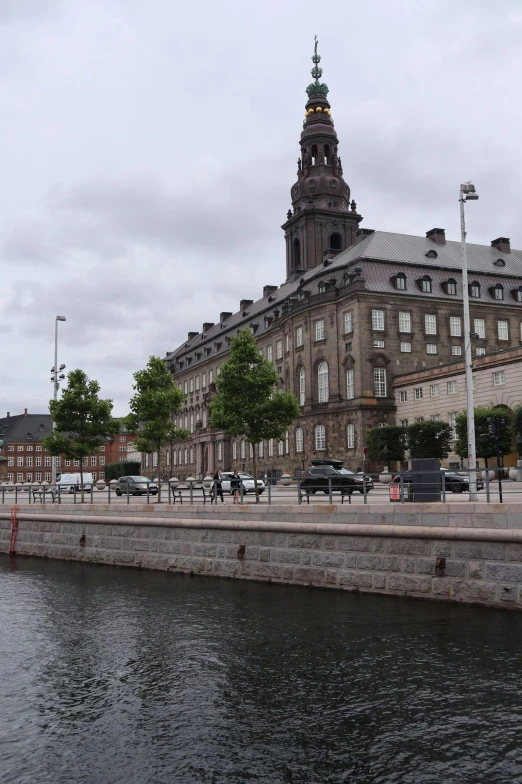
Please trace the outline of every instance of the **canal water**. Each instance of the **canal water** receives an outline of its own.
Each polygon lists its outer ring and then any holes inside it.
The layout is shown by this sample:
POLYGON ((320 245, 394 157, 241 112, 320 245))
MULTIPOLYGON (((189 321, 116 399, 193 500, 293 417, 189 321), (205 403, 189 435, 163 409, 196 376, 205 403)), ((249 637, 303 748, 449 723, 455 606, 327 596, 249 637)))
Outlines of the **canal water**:
POLYGON ((495 610, 259 584, 20 558, 14 563, 0 557, 0 783, 5 784, 155 784, 341 784, 410 784, 504 784, 522 781, 522 615, 495 610))

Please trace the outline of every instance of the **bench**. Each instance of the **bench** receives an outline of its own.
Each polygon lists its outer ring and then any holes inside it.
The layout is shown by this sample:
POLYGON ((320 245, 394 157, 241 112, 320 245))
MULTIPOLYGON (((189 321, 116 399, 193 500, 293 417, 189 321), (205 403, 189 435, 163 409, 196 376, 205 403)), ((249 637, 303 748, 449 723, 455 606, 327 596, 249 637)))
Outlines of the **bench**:
MULTIPOLYGON (((310 497, 311 493, 305 490, 301 489, 300 492, 300 502, 302 503, 304 498, 309 505, 310 502, 310 497)), ((341 504, 345 504, 344 503, 345 498, 347 498, 350 505, 351 505, 351 493, 345 492, 341 492, 341 504)), ((336 491, 334 489, 332 492, 332 500, 334 503, 334 495, 336 491)), ((321 490, 322 493, 322 487, 321 490)))
POLYGON ((31 492, 33 500, 33 503, 45 503, 48 499, 50 495, 53 504, 57 500, 58 496, 58 492, 54 489, 46 489, 45 494, 41 488, 31 488, 31 492))
POLYGON ((208 491, 203 487, 198 488, 193 488, 192 491, 188 488, 184 488, 172 490, 173 501, 174 505, 178 499, 180 504, 183 505, 183 499, 191 499, 202 498, 205 505, 207 499, 210 495, 208 491))

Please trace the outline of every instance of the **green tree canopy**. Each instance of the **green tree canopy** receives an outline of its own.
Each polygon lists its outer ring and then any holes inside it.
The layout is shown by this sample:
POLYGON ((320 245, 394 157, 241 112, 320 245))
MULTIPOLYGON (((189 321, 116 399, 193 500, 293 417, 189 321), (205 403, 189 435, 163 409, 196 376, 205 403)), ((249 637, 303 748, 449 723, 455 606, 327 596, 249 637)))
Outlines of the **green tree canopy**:
POLYGON ((450 425, 448 423, 439 421, 425 421, 412 424, 407 427, 407 441, 411 459, 433 458, 442 459, 446 458, 451 450, 451 444, 452 438, 450 425))
MULTIPOLYGON (((230 340, 231 354, 229 359, 222 367, 216 381, 216 392, 211 403, 211 426, 225 430, 230 436, 243 437, 253 446, 254 476, 257 480, 257 461, 255 445, 262 440, 271 438, 283 439, 286 431, 299 414, 300 410, 297 399, 292 393, 280 390, 280 377, 272 363, 262 358, 250 329, 245 329, 230 340)), ((256 502, 260 501, 256 482, 256 502)))
MULTIPOLYGON (((161 502, 161 446, 168 441, 173 440, 173 426, 172 417, 180 409, 184 399, 183 393, 177 386, 165 362, 159 357, 151 356, 145 368, 133 374, 135 382, 133 389, 135 393, 130 401, 130 413, 126 420, 127 427, 131 432, 138 433, 139 437, 136 441, 136 446, 139 452, 158 452, 158 502, 161 502)), ((186 438, 186 430, 177 430, 178 438, 186 438)))
MULTIPOLYGON (((487 459, 496 456, 496 440, 489 432, 487 418, 495 416, 504 420, 504 424, 499 423, 499 438, 500 452, 502 456, 511 453, 513 445, 513 412, 507 408, 495 406, 481 406, 474 409, 476 456, 485 460, 487 466, 487 459)), ((467 414, 464 410, 456 416, 456 430, 457 440, 454 451, 462 458, 468 458, 467 425, 467 414)))
POLYGON ((390 461, 403 461, 405 456, 406 438, 405 428, 401 426, 386 426, 373 428, 367 431, 366 439, 368 447, 368 457, 371 462, 384 462, 387 466, 390 461))
MULTIPOLYGON (((109 436, 120 430, 120 421, 112 417, 113 404, 111 400, 101 400, 98 396, 100 388, 97 381, 89 379, 81 369, 70 371, 67 378, 67 385, 62 391, 62 395, 60 399, 50 401, 49 407, 53 420, 53 431, 42 439, 43 446, 54 456, 63 454, 65 458, 82 460, 90 455, 96 454, 109 436)), ((84 501, 84 488, 81 484, 81 500, 84 501)))

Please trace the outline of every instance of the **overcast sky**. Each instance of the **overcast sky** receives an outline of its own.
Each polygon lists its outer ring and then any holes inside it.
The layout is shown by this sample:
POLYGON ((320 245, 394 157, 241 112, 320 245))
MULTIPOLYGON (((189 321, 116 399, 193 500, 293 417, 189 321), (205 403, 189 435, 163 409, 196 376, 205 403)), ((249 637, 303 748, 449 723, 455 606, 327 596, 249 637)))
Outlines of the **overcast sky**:
POLYGON ((259 299, 264 284, 280 284, 286 275, 282 226, 290 203, 289 189, 294 181, 314 37, 316 32, 346 178, 367 228, 418 234, 442 226, 450 239, 459 239, 458 185, 471 177, 481 198, 468 208, 468 240, 487 243, 498 236, 511 236, 512 246, 521 248, 522 3, 518 0, 368 0, 364 2, 293 0, 200 0, 196 3, 163 0, 0 0, 1 170, 0 222, 1 298, 0 414, 47 411, 54 346, 54 316, 61 314, 59 359, 69 370, 80 367, 100 383, 102 396, 114 399, 116 414, 126 414, 133 374, 153 354, 164 356, 206 321, 218 321, 220 311, 237 311, 240 298, 259 299))

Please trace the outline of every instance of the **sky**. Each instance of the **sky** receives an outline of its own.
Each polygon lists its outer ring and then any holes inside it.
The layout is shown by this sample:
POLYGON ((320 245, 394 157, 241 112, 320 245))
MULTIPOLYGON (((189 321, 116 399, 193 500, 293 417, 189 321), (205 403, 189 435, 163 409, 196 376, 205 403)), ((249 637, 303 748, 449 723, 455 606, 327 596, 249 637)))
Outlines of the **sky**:
POLYGON ((365 4, 341 0, 265 0, 261 3, 233 0, 186 2, 169 0, 0 0, 0 177, 0 413, 46 413, 52 390, 55 315, 68 319, 59 325, 59 360, 69 371, 79 367, 101 384, 101 397, 113 399, 115 415, 127 414, 134 372, 145 365, 150 355, 166 355, 206 322, 218 321, 220 311, 238 311, 240 299, 259 299, 264 285, 281 285, 285 276, 284 223, 296 170, 315 33, 317 37, 346 179, 366 228, 422 235, 433 227, 445 228, 448 239, 459 239, 459 183, 472 179, 481 198, 467 208, 468 240, 487 243, 499 236, 509 236, 513 247, 521 248, 522 5, 519 0, 366 0, 365 4))

